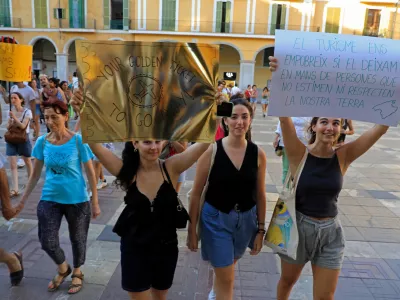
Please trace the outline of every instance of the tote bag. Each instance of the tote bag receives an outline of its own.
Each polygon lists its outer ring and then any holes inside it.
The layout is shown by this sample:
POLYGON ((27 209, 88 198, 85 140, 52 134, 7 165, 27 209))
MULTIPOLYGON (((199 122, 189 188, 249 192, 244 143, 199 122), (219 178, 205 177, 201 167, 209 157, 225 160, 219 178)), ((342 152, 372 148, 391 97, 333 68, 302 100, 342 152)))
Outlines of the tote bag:
POLYGON ((288 171, 282 191, 277 202, 265 237, 264 244, 272 249, 276 253, 284 254, 295 260, 296 259, 298 243, 299 238, 296 220, 296 214, 295 199, 298 180, 301 174, 308 155, 308 150, 307 147, 305 153, 292 180, 289 180, 292 178, 290 170, 288 171))

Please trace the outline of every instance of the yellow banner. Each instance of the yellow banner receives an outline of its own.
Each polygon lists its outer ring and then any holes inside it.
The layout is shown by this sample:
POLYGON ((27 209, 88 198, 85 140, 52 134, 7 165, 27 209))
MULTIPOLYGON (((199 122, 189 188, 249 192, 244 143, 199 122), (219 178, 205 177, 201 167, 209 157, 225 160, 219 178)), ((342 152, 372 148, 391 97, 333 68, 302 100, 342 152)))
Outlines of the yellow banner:
POLYGON ((17 82, 30 81, 32 72, 32 65, 33 47, 28 45, 22 45, 6 43, 0 43, 0 80, 13 82, 17 82))
POLYGON ((214 45, 185 43, 160 43, 76 40, 77 63, 79 80, 83 84, 85 101, 81 115, 82 135, 85 142, 104 142, 154 139, 155 140, 171 140, 209 142, 214 140, 216 125, 216 106, 214 98, 219 69, 219 47, 214 45))

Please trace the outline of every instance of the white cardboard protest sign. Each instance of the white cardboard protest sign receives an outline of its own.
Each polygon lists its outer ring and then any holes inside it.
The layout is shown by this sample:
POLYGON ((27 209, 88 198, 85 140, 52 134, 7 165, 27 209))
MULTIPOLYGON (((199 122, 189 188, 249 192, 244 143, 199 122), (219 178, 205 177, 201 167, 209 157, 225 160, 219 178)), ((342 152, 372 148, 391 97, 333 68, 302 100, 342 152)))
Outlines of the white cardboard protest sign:
POLYGON ((276 30, 275 56, 280 63, 277 71, 273 72, 271 86, 271 97, 268 114, 274 116, 315 116, 338 117, 370 122, 387 125, 397 126, 400 118, 400 42, 393 40, 358 36, 276 30))

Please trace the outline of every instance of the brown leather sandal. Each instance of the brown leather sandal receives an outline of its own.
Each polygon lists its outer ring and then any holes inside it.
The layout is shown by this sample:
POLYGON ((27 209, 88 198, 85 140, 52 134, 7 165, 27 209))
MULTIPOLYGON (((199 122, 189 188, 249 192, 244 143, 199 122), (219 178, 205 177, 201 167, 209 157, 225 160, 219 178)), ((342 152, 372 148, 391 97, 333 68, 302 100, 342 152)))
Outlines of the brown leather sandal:
POLYGON ((79 293, 83 286, 84 276, 84 274, 82 273, 80 274, 73 274, 71 277, 72 279, 77 278, 81 280, 83 282, 80 284, 70 284, 68 292, 68 294, 74 294, 79 293), (70 291, 73 289, 74 289, 77 288, 77 290, 73 292, 70 291))
POLYGON ((59 287, 64 281, 72 272, 70 265, 68 265, 68 268, 66 272, 62 273, 58 272, 58 276, 62 277, 60 281, 58 281, 56 280, 57 274, 52 280, 53 288, 48 287, 48 291, 51 292, 52 292, 56 291, 59 287))

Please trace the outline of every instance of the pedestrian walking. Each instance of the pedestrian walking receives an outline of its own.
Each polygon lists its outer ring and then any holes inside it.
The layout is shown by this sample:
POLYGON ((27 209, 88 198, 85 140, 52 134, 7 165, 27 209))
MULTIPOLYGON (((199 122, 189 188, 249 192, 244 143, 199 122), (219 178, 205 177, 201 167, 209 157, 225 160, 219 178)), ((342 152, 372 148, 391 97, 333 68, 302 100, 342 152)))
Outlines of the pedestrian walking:
MULTIPOLYGON (((126 205, 113 229, 121 238, 121 256, 122 288, 128 292, 130 299, 145 300, 165 300, 169 289, 172 285, 174 275, 178 257, 178 243, 176 229, 185 227, 189 216, 177 197, 176 187, 178 179, 181 174, 193 165, 209 146, 209 144, 196 143, 183 152, 168 158, 164 161, 159 159, 163 146, 163 141, 147 140, 143 141, 126 142, 122 155, 122 160, 100 144, 92 143, 90 147, 103 166, 113 175, 117 177, 116 184, 127 192, 124 201, 126 205)), ((83 100, 82 91, 76 90, 72 102, 76 110, 80 110, 83 100)))
POLYGON ((348 119, 343 119, 343 122, 340 136, 339 137, 337 143, 337 147, 338 147, 342 146, 345 142, 346 136, 349 135, 353 135, 355 132, 352 120, 348 119))
MULTIPOLYGON (((277 155, 282 157, 282 184, 284 183, 289 169, 289 163, 285 149, 280 123, 279 121, 275 133, 276 135, 273 144, 274 149, 275 148, 275 152, 277 155)), ((311 119, 312 118, 306 117, 291 117, 292 121, 295 127, 297 137, 301 140, 304 145, 308 144, 307 128, 308 129, 311 119)))
POLYGON ((29 138, 29 131, 30 133, 29 123, 32 118, 32 113, 30 109, 24 107, 25 103, 23 96, 18 92, 12 92, 11 97, 12 108, 9 112, 8 119, 7 131, 5 135, 6 145, 6 154, 9 160, 12 178, 12 183, 13 187, 10 192, 10 196, 14 197, 19 195, 18 173, 17 164, 17 157, 21 156, 26 166, 28 179, 32 172, 31 154, 32 148, 29 138))
POLYGON ((84 276, 80 268, 85 264, 86 252, 86 245, 91 215, 94 219, 101 214, 97 195, 95 174, 92 163, 93 154, 87 145, 82 144, 82 137, 66 128, 65 123, 68 119, 68 108, 64 102, 56 100, 50 100, 44 103, 44 112, 47 125, 51 133, 39 137, 32 152, 35 160, 33 173, 29 180, 26 190, 18 206, 22 209, 39 180, 44 164, 46 167, 45 180, 40 200, 37 207, 38 227, 39 240, 43 249, 58 266, 58 273, 48 285, 48 292, 56 291, 67 277, 72 273, 72 281, 68 290, 68 294, 75 294, 82 289, 84 276), (73 253, 73 271, 66 260, 64 252, 59 243, 59 229, 64 215, 67 221, 73 253), (84 165, 92 193, 91 206, 90 203, 85 180, 82 173, 82 163, 84 165))
POLYGON ((41 113, 42 115, 40 104, 40 91, 37 87, 37 80, 33 79, 29 84, 33 91, 35 96, 35 112, 34 116, 32 120, 34 129, 33 137, 33 141, 36 141, 40 134, 40 124, 39 124, 41 113))
POLYGON ((258 94, 257 86, 255 85, 253 85, 251 90, 250 93, 250 101, 252 108, 254 114, 255 114, 257 106, 257 102, 258 94))
MULTIPOLYGON (((0 247, 0 263, 5 263, 9 269, 11 285, 15 286, 19 285, 22 280, 24 276, 24 272, 22 258, 22 253, 18 251, 18 252, 9 253, 4 249, 0 247)), ((5 219, 9 220, 17 215, 17 210, 11 206, 10 195, 6 171, 4 165, 5 161, 4 157, 0 154, 0 201, 2 214, 5 219)))
MULTIPOLYGON (((296 199, 296 214, 299 237, 296 260, 280 254, 281 262, 281 275, 277 290, 277 298, 281 300, 289 299, 290 292, 298 279, 305 264, 311 260, 313 275, 313 293, 315 299, 322 299, 333 300, 344 256, 345 240, 342 227, 339 220, 337 203, 339 194, 342 189, 343 177, 353 161, 354 161, 370 149, 388 130, 388 126, 376 125, 361 135, 358 139, 339 148, 334 147, 341 132, 343 119, 327 117, 313 117, 309 128, 310 140, 306 147, 297 136, 292 119, 288 117, 279 117, 287 155, 292 174, 296 174, 299 165, 305 160, 304 167, 297 182, 296 199)), ((278 60, 270 56, 270 69, 274 72, 278 67, 278 60)))
POLYGON ((265 190, 266 156, 263 150, 252 142, 250 136, 250 126, 253 116, 251 105, 244 99, 235 99, 230 101, 234 104, 232 116, 224 119, 225 129, 225 138, 216 142, 216 154, 210 147, 200 159, 196 168, 196 175, 190 197, 190 217, 192 221, 189 225, 188 232, 188 248, 193 251, 198 251, 198 233, 195 225, 200 222, 201 253, 204 260, 209 261, 214 269, 215 276, 213 288, 208 299, 233 299, 234 273, 234 264, 243 256, 248 246, 251 250, 250 254, 255 255, 259 253, 262 247, 265 230, 266 197, 265 190), (204 207, 200 205, 203 189, 208 181, 208 185, 204 199, 204 207))
POLYGON ((270 95, 268 87, 264 87, 262 94, 262 100, 261 100, 263 116, 265 118, 267 113, 267 109, 269 104, 269 97, 270 95))

